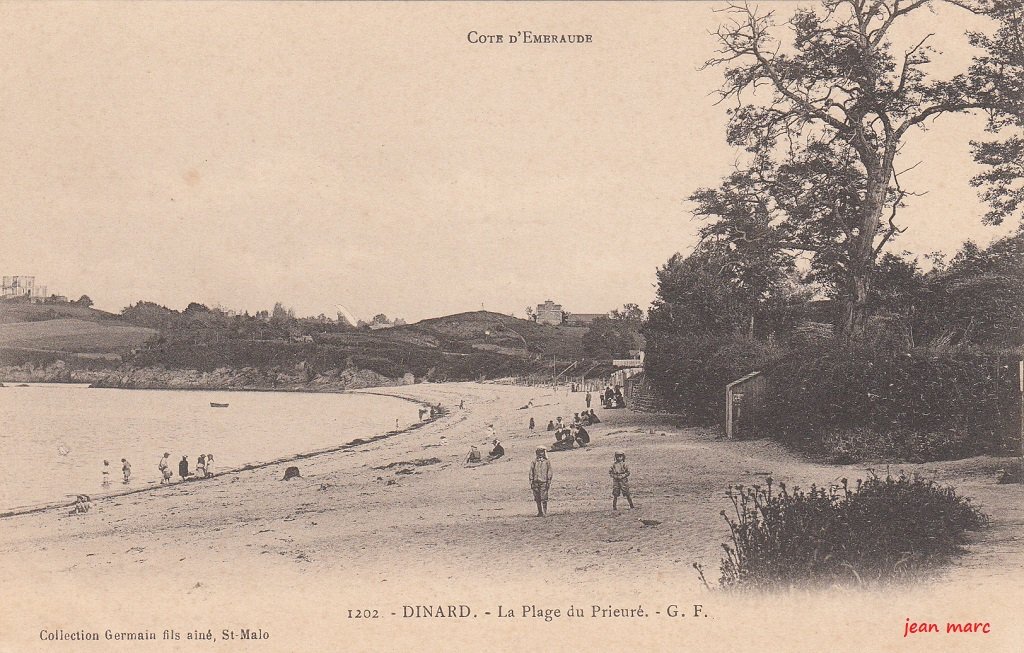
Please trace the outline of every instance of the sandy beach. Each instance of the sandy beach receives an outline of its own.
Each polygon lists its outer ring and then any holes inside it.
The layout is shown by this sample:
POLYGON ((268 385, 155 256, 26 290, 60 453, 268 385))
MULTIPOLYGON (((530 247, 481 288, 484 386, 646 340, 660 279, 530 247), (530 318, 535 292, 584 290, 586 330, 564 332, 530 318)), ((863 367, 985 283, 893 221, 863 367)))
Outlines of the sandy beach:
MULTIPOLYGON (((729 598, 703 588, 691 563, 701 563, 710 582, 717 581, 719 554, 729 532, 719 513, 729 505, 723 493, 729 484, 763 483, 766 476, 800 487, 866 477, 866 465, 835 466, 813 463, 768 441, 726 442, 713 430, 683 428, 674 417, 598 409, 603 422, 591 428, 592 443, 587 449, 549 453, 554 472, 548 518, 536 518, 526 473, 535 447, 554 441, 544 426, 557 415, 569 418, 584 407, 584 393, 463 382, 371 390, 448 407, 447 416, 399 435, 312 457, 96 501, 90 513, 73 517, 58 509, 0 519, 0 567, 5 571, 0 596, 7 607, 0 621, 9 650, 53 649, 39 631, 164 631, 264 629, 272 638, 253 644, 251 650, 313 650, 290 643, 318 641, 337 650, 398 650, 405 643, 421 650, 441 650, 449 637, 499 636, 485 648, 499 649, 523 629, 559 629, 545 650, 573 650, 574 633, 630 645, 667 646, 675 635, 713 650, 757 648, 752 628, 768 614, 777 628, 792 620, 792 650, 813 650, 814 634, 848 626, 858 631, 850 646, 878 631, 891 635, 892 649, 966 650, 964 640, 918 641, 903 638, 903 604, 908 617, 994 620, 1020 602, 1024 529, 1021 486, 998 486, 994 471, 1006 462, 990 458, 894 467, 953 484, 992 515, 992 528, 975 536, 966 555, 922 585, 891 592, 832 591, 826 595, 800 592, 771 599, 729 598), (609 471, 615 449, 627 453, 637 510, 612 511, 609 471), (467 605, 475 613, 455 629, 444 619, 403 617, 404 605, 467 605), (488 425, 492 424, 507 453, 499 461, 470 467, 462 465, 471 444, 489 450, 488 425), (587 620, 519 616, 526 603, 566 610, 569 604, 586 607, 587 620), (659 612, 648 619, 589 618, 593 605, 659 612), (693 603, 710 615, 668 621, 664 614, 671 604, 693 612, 693 603), (991 615, 956 612, 974 592, 991 615), (377 610, 378 619, 349 618, 348 610, 377 610), (517 619, 497 619, 498 606, 514 606, 517 619), (302 478, 281 481, 288 465, 298 465, 302 478), (645 528, 639 518, 662 522, 645 528), (877 630, 864 626, 877 617, 877 630), (538 430, 526 428, 532 415, 538 430)), ((1016 621, 1005 620, 985 641, 985 650, 1010 650, 1023 631, 1016 621)), ((172 650, 191 650, 197 643, 181 639, 148 643, 172 650)), ((113 650, 102 641, 63 644, 67 650, 113 650)))

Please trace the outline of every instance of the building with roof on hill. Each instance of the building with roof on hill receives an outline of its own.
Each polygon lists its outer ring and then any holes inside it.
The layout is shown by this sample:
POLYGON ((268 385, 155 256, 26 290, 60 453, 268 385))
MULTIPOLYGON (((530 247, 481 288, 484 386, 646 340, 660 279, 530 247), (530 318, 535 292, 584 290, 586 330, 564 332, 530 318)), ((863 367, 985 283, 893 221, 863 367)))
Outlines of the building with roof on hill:
POLYGON ((565 311, 561 304, 557 304, 549 299, 543 303, 537 305, 532 319, 539 324, 552 325, 562 325, 582 327, 588 326, 596 319, 600 317, 607 317, 608 313, 573 313, 565 311))
POLYGON ((556 303, 549 299, 543 303, 537 305, 533 320, 539 324, 552 325, 561 325, 564 320, 564 314, 562 305, 556 303))
POLYGON ((3 276, 0 288, 0 297, 6 299, 13 298, 24 297, 34 300, 41 300, 46 298, 47 287, 36 285, 34 276, 28 275, 14 275, 12 276, 3 276))

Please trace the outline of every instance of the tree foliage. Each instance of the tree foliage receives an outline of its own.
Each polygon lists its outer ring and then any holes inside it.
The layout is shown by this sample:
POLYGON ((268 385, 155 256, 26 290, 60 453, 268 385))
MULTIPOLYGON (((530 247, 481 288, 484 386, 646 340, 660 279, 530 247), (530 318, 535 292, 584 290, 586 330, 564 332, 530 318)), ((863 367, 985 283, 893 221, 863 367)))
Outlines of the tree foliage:
MULTIPOLYGON (((786 23, 793 36, 791 42, 783 44, 774 12, 759 12, 748 5, 730 4, 717 34, 720 49, 706 65, 724 67, 725 82, 720 91, 722 101, 734 101, 726 141, 751 153, 750 165, 733 174, 717 192, 697 191, 698 214, 719 222, 706 233, 731 242, 763 237, 762 249, 782 248, 791 252, 811 252, 816 275, 827 282, 846 306, 842 327, 847 337, 858 337, 864 331, 875 259, 900 230, 894 218, 908 193, 900 186, 898 158, 910 135, 940 115, 978 110, 988 111, 993 131, 1020 122, 1020 76, 1007 78, 1005 65, 1019 55, 1020 22, 1005 0, 984 3, 970 8, 993 16, 1001 26, 993 35, 971 34, 968 39, 983 49, 970 68, 950 79, 935 79, 926 72, 934 54, 929 33, 899 45, 914 28, 914 16, 934 3, 929 0, 822 0, 818 9, 798 8, 786 23)), ((1000 180, 982 180, 1004 211, 1015 207, 1000 180)), ((1016 171, 1008 158, 990 174, 1009 175, 1016 171)), ((990 153, 1007 144, 978 146, 990 153)))
POLYGON ((982 188, 981 197, 987 201, 991 208, 984 218, 987 223, 998 224, 1024 209, 1024 138, 1021 133, 1024 123, 1024 9, 1018 0, 997 0, 986 5, 987 11, 999 21, 999 28, 991 35, 975 32, 969 34, 970 43, 985 52, 976 59, 970 72, 981 90, 996 89, 1004 100, 989 113, 988 127, 991 132, 1016 131, 1002 140, 972 141, 974 159, 986 169, 972 179, 972 185, 982 188))
POLYGON ((601 316, 593 320, 582 339, 583 350, 585 357, 597 360, 603 360, 629 357, 631 350, 641 349, 641 340, 640 331, 644 317, 643 311, 637 304, 629 303, 618 309, 613 310, 606 316, 601 316))

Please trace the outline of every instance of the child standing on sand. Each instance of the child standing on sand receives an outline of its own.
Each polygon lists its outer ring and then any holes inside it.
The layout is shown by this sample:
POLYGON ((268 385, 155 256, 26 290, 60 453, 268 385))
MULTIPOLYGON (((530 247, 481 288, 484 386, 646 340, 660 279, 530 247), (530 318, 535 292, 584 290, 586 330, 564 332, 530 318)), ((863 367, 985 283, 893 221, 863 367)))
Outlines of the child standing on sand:
POLYGON ((613 510, 617 510, 617 501, 621 493, 627 500, 631 509, 635 508, 630 493, 628 479, 631 472, 625 462, 626 457, 624 453, 617 450, 614 454, 614 461, 609 471, 612 480, 613 510))
POLYGON ((165 452, 158 465, 158 468, 161 474, 161 484, 165 484, 169 483, 172 476, 172 474, 169 463, 169 453, 165 452))
POLYGON ((103 460, 102 481, 102 485, 105 487, 110 484, 109 460, 103 460))
POLYGON ((122 465, 122 470, 124 482, 126 484, 128 483, 131 476, 131 466, 129 462, 124 458, 121 459, 122 465))
POLYGON ((547 514, 549 488, 553 476, 550 462, 546 459, 546 451, 544 447, 536 447, 536 458, 531 465, 529 475, 530 484, 538 511, 537 516, 543 517, 547 514))

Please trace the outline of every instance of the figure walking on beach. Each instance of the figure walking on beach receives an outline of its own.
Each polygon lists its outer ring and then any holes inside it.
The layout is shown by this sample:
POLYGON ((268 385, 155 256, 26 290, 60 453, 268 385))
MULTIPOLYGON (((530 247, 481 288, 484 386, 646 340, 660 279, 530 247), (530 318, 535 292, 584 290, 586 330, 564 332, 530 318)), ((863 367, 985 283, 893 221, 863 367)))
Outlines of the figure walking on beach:
POLYGON ((189 464, 187 460, 187 456, 183 456, 178 466, 179 475, 182 481, 186 480, 190 476, 189 468, 189 464))
POLYGON ((586 405, 588 409, 591 407, 592 398, 592 394, 589 390, 586 394, 586 405))
POLYGON ((546 451, 544 447, 537 447, 536 452, 536 459, 532 462, 529 475, 531 487, 538 510, 537 517, 543 517, 547 514, 548 495, 552 474, 551 464, 546 457, 546 451))
POLYGON ((534 429, 535 431, 535 421, 533 417, 531 417, 529 421, 529 430, 533 431, 534 429))
POLYGON ((109 485, 110 481, 109 460, 103 460, 102 479, 102 485, 105 487, 109 485))
POLYGON ((213 475, 212 469, 214 461, 213 453, 206 453, 206 463, 205 474, 207 478, 212 477, 213 475))
POLYGON ((170 454, 166 451, 158 464, 158 468, 161 474, 161 485, 170 483, 172 476, 172 472, 170 467, 169 458, 170 454))
POLYGON ((124 482, 126 484, 128 483, 131 476, 131 466, 129 462, 124 458, 121 459, 122 465, 122 470, 124 482))
POLYGON ((626 457, 624 453, 617 450, 614 454, 614 461, 609 471, 612 480, 613 510, 617 510, 617 502, 620 494, 626 498, 631 509, 635 508, 630 493, 628 480, 630 471, 625 461, 626 457))

